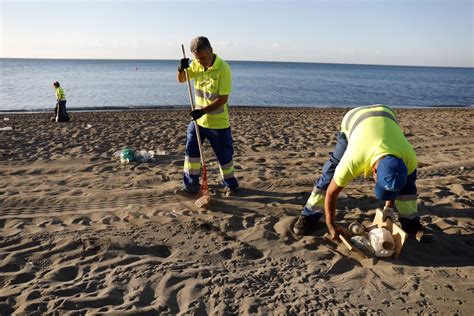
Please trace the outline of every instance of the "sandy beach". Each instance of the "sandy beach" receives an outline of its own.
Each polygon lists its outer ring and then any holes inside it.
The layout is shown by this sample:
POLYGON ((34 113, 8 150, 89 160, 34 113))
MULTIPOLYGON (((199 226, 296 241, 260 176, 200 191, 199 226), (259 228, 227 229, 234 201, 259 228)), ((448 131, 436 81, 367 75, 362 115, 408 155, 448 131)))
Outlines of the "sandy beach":
MULTIPOLYGON (((340 122, 347 109, 257 108, 233 107, 230 114, 234 141, 236 174, 241 186, 239 197, 225 197, 219 182, 218 165, 209 144, 205 143, 205 155, 208 159, 209 181, 214 203, 208 210, 197 208, 193 202, 173 195, 173 189, 181 184, 186 128, 189 121, 186 110, 168 109, 113 112, 70 112, 71 123, 49 123, 50 113, 0 114, 0 128, 12 127, 12 131, 0 131, 0 315, 87 314, 153 315, 162 314, 357 314, 396 315, 411 314, 470 315, 474 314, 474 109, 397 109, 400 124, 418 156, 418 203, 422 221, 436 242, 424 244, 408 239, 398 260, 359 261, 344 246, 326 240, 324 224, 310 236, 298 237, 290 229, 306 201, 335 141, 340 122), (112 154, 124 147, 161 152, 151 162, 122 164, 112 154)), ((359 179, 346 188, 338 205, 337 220, 371 222, 376 208, 383 205, 374 197, 371 179, 359 179)))

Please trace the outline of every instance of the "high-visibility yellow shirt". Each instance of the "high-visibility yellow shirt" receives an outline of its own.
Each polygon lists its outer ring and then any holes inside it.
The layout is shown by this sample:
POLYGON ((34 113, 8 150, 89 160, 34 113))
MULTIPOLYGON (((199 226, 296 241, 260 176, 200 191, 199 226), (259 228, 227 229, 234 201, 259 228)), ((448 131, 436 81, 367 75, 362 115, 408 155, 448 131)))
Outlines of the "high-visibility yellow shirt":
POLYGON ((409 175, 417 168, 417 160, 416 155, 411 145, 404 135, 402 130, 398 124, 395 112, 391 108, 381 105, 370 106, 354 108, 344 116, 341 126, 341 130, 346 136, 348 140, 348 145, 344 154, 335 171, 334 178, 335 183, 340 187, 345 187, 354 179, 362 174, 367 177, 372 175, 372 167, 378 159, 386 155, 392 155, 402 159, 407 167, 409 175))
POLYGON ((61 101, 66 100, 65 93, 62 87, 59 87, 55 89, 56 96, 56 100, 61 101))
MULTIPOLYGON (((221 95, 229 95, 231 91, 231 71, 229 65, 215 54, 215 59, 213 65, 206 70, 204 68, 197 60, 193 60, 188 71, 189 79, 194 79, 195 105, 197 109, 204 108, 210 104, 221 95)), ((215 110, 202 116, 197 122, 198 125, 203 127, 215 129, 221 129, 228 128, 229 126, 228 102, 215 110)))

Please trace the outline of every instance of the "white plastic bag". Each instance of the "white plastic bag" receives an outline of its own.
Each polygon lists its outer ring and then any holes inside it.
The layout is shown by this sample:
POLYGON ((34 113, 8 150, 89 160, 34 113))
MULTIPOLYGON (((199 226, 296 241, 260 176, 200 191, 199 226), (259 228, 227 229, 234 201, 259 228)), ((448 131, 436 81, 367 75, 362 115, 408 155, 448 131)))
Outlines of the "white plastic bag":
POLYGON ((395 247, 395 243, 391 234, 387 229, 383 228, 375 228, 369 232, 369 237, 370 243, 373 249, 376 256, 379 257, 389 257, 393 255, 395 247))

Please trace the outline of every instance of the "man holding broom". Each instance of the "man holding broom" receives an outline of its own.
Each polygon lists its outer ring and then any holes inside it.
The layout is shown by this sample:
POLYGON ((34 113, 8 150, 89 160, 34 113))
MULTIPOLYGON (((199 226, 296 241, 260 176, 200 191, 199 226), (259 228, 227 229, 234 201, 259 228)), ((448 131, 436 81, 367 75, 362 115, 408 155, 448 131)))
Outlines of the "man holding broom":
POLYGON ((214 53, 209 40, 205 37, 199 36, 192 40, 190 49, 195 58, 190 64, 187 58, 181 59, 177 75, 178 82, 183 83, 187 82, 186 69, 190 81, 194 79, 195 109, 189 113, 193 120, 188 126, 185 154, 183 183, 185 187, 177 189, 174 193, 191 198, 199 193, 200 185, 199 180, 201 173, 201 161, 195 123, 198 126, 201 143, 208 138, 218 160, 226 196, 233 196, 237 194, 238 183, 234 175, 233 156, 233 141, 229 121, 228 100, 231 89, 231 72, 228 64, 214 53))

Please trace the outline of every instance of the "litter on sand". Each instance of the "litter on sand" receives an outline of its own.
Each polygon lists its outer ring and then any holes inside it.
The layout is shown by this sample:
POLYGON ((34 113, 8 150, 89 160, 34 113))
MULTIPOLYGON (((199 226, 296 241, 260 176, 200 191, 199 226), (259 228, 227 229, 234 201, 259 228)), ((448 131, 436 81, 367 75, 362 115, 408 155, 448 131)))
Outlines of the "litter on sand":
POLYGON ((384 221, 384 211, 377 209, 375 217, 371 226, 367 227, 360 223, 356 222, 351 223, 347 229, 344 229, 345 234, 340 236, 342 242, 350 251, 354 251, 366 258, 376 257, 381 258, 393 257, 395 260, 399 255, 402 248, 408 236, 406 232, 402 230, 400 226, 393 221, 393 216, 387 217, 384 221))
POLYGON ((154 161, 157 156, 163 156, 167 154, 167 152, 163 150, 159 149, 157 151, 149 150, 136 150, 126 147, 113 153, 113 157, 120 160, 122 164, 127 164, 131 162, 147 162, 154 161))

